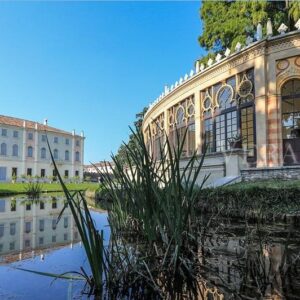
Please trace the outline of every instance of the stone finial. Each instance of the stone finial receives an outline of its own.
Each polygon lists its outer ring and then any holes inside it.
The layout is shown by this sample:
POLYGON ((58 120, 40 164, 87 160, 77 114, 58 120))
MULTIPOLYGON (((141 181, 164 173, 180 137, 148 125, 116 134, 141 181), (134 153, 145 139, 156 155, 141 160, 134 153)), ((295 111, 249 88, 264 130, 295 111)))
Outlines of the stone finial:
POLYGON ((270 18, 268 18, 267 25, 267 36, 269 37, 273 36, 273 32, 272 23, 270 18))
POLYGON ((278 29, 278 32, 281 34, 285 34, 286 30, 287 31, 288 28, 283 22, 278 29))
POLYGON ((194 75, 194 71, 193 68, 190 72, 189 76, 192 77, 194 75))
POLYGON ((169 93, 169 88, 166 84, 164 87, 164 92, 165 94, 169 93))
POLYGON ((238 42, 235 47, 235 49, 236 51, 240 51, 242 46, 240 42, 238 42))
POLYGON ((219 53, 218 53, 215 59, 217 61, 215 62, 219 62, 222 58, 222 55, 219 53))
POLYGON ((48 119, 45 118, 43 122, 43 125, 47 126, 48 124, 48 119))
POLYGON ((73 128, 72 133, 72 135, 75 136, 75 130, 73 128))
POLYGON ((36 122, 35 124, 35 130, 39 129, 38 128, 38 124, 36 122))
POLYGON ((24 119, 23 124, 24 129, 26 126, 26 121, 24 119))
POLYGON ((178 85, 178 81, 175 82, 175 87, 179 86, 178 85))
POLYGON ((170 87, 171 91, 174 89, 174 85, 171 85, 171 89, 170 87))
POLYGON ((189 77, 188 74, 185 74, 184 78, 185 82, 188 78, 189 77))
POLYGON ((258 42, 259 41, 261 40, 263 36, 262 31, 262 26, 260 22, 259 22, 257 26, 256 38, 258 42))
POLYGON ((203 71, 205 68, 204 64, 202 63, 200 66, 200 71, 203 71))
POLYGON ((228 48, 226 48, 226 50, 224 54, 227 58, 230 54, 231 52, 232 51, 228 48))
POLYGON ((251 44, 253 41, 253 37, 249 36, 246 38, 246 44, 247 46, 251 44))
POLYGON ((182 84, 183 80, 182 76, 179 81, 179 84, 182 84))
POLYGON ((210 58, 207 63, 207 64, 209 67, 213 64, 213 60, 210 58))
POLYGON ((81 134, 81 137, 84 137, 84 131, 82 129, 80 136, 81 134))
POLYGON ((197 59, 196 64, 196 72, 197 74, 200 70, 200 63, 197 59))
POLYGON ((300 30, 300 17, 299 20, 296 22, 295 27, 296 28, 298 29, 296 30, 300 30))
POLYGON ((165 94, 164 91, 161 95, 162 99, 165 95, 165 94))

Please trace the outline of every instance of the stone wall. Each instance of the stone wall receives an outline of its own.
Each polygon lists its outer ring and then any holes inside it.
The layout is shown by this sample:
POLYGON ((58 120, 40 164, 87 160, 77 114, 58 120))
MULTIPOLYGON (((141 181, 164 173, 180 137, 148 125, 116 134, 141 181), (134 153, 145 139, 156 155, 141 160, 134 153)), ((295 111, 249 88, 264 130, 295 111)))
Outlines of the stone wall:
POLYGON ((263 168, 249 169, 245 169, 241 170, 241 174, 243 182, 244 181, 251 181, 263 179, 282 179, 286 180, 291 179, 300 179, 300 164, 299 166, 295 166, 275 167, 263 168))

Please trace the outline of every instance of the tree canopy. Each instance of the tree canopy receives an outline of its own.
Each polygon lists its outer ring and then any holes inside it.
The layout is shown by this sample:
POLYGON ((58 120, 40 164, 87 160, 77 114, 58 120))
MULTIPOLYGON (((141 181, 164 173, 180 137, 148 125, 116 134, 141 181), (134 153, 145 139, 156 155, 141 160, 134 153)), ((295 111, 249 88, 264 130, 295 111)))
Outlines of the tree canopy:
POLYGON ((200 17, 202 21, 203 29, 202 33, 199 39, 200 46, 208 51, 208 57, 212 57, 214 53, 224 51, 226 48, 233 49, 238 42, 245 44, 247 36, 255 37, 256 25, 260 22, 263 27, 263 31, 266 32, 266 24, 269 17, 272 22, 274 35, 278 34, 277 30, 281 23, 285 23, 289 28, 289 30, 295 30, 294 26, 296 21, 300 18, 300 1, 296 0, 288 1, 273 1, 267 0, 245 1, 209 1, 203 0, 200 12, 200 17))

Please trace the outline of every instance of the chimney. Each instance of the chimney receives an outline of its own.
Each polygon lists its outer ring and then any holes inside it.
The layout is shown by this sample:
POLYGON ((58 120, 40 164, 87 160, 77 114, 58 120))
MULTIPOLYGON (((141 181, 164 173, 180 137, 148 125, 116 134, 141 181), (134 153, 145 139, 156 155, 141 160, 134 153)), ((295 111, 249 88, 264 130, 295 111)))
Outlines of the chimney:
POLYGON ((43 125, 47 126, 48 124, 48 119, 44 119, 43 124, 43 125))

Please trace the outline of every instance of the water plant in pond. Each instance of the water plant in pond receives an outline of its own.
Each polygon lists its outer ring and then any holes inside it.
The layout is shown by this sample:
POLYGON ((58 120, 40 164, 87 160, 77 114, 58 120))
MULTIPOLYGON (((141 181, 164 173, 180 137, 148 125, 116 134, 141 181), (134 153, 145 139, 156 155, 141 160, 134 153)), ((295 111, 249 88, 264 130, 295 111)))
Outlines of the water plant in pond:
POLYGON ((39 198, 40 195, 42 191, 42 184, 38 182, 34 182, 30 181, 24 186, 24 190, 26 194, 27 194, 30 199, 35 199, 39 198))
POLYGON ((128 246, 135 255, 135 264, 131 271, 132 280, 143 281, 147 283, 150 288, 164 298, 167 296, 172 298, 180 297, 184 294, 194 297, 201 292, 198 275, 199 259, 198 255, 201 250, 199 240, 201 234, 198 220, 194 208, 202 188, 208 176, 205 176, 200 185, 196 184, 204 159, 204 155, 200 157, 193 153, 183 166, 181 159, 186 139, 187 131, 181 138, 177 130, 177 138, 180 142, 174 147, 168 137, 164 135, 164 143, 160 144, 160 159, 156 160, 147 148, 142 133, 133 131, 135 147, 129 147, 125 145, 127 151, 124 167, 124 161, 120 162, 117 157, 112 157, 115 165, 113 169, 114 180, 102 173, 104 189, 111 201, 111 205, 109 209, 109 221, 111 228, 112 240, 128 246))

